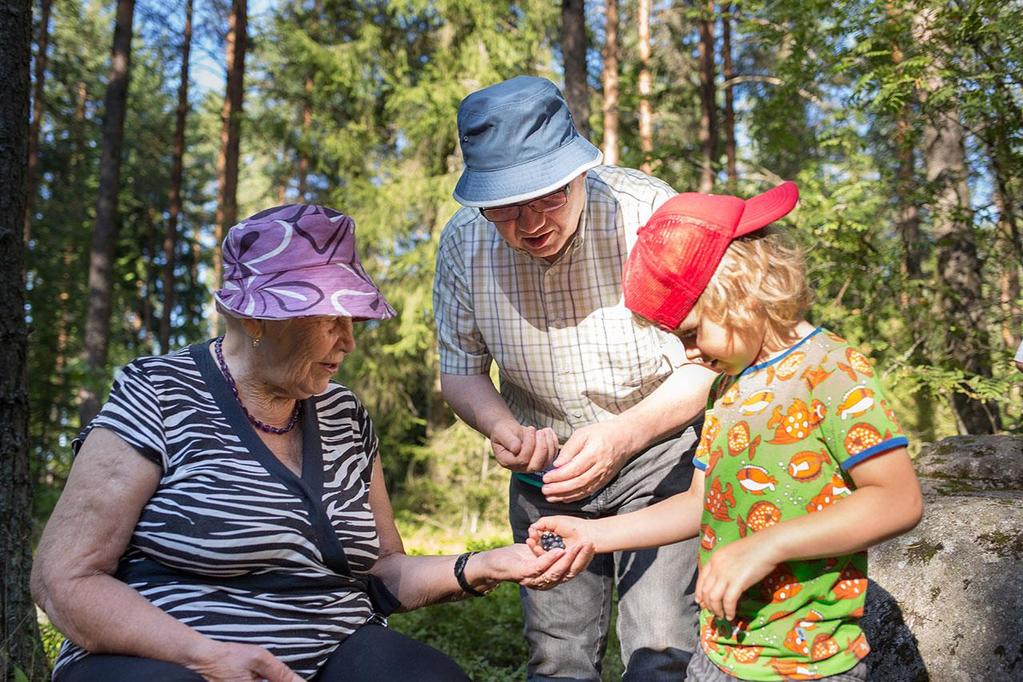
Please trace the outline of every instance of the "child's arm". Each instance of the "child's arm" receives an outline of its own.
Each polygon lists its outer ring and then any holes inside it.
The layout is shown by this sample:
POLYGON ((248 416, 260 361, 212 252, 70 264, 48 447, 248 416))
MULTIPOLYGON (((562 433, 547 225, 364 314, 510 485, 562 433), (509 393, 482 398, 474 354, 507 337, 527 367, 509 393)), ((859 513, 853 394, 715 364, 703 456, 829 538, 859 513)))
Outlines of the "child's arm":
MULTIPOLYGON (((576 544, 592 545, 596 553, 600 553, 656 547, 680 541, 698 535, 703 506, 704 486, 704 472, 696 469, 689 489, 648 507, 622 515, 590 520, 567 516, 544 517, 532 524, 527 542, 536 552, 542 552, 539 543, 541 532, 550 531, 562 537, 569 548, 576 544)), ((576 576, 581 569, 573 566, 569 573, 576 576)))
POLYGON ((723 547, 713 554, 701 570, 695 593, 697 603, 729 621, 735 617, 737 601, 744 591, 765 577, 780 561, 807 560, 857 552, 909 530, 919 522, 923 509, 921 493, 912 464, 903 446, 856 464, 849 472, 856 486, 852 494, 821 511, 780 523, 723 547))

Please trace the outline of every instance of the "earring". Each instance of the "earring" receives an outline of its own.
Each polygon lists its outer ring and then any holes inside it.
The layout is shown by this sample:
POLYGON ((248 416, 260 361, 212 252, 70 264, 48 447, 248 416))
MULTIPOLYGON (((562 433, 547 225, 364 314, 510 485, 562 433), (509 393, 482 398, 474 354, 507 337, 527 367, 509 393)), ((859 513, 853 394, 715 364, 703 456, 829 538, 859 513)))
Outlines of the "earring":
POLYGON ((253 348, 258 348, 261 342, 261 337, 253 337, 251 340, 251 344, 253 348))

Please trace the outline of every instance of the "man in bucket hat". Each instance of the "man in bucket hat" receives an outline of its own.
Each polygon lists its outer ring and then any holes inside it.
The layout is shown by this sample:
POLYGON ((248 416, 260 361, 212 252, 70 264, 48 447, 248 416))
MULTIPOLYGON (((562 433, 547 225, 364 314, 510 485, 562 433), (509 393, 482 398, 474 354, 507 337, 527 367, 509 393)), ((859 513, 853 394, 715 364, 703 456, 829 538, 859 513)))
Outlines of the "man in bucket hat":
MULTIPOLYGON (((687 364, 679 340, 653 326, 638 325, 622 303, 621 272, 638 229, 673 192, 665 183, 634 170, 601 165, 601 152, 578 134, 563 96, 554 84, 542 78, 517 77, 471 94, 459 105, 458 130, 465 166, 453 195, 463 207, 446 225, 438 252, 434 296, 440 353, 442 392, 457 414, 489 439, 498 462, 514 472, 510 485, 510 520, 516 540, 525 541, 530 523, 548 514, 600 517, 636 510, 689 487, 696 433, 689 425, 700 417, 713 375, 707 369, 687 364), (500 369, 500 393, 488 376, 492 360, 500 369)), ((586 568, 572 566, 576 578, 549 591, 521 591, 529 650, 529 680, 599 680, 616 577, 619 594, 618 631, 628 680, 680 679, 697 642, 697 609, 691 597, 697 547, 690 541, 653 550, 599 556, 586 568)))

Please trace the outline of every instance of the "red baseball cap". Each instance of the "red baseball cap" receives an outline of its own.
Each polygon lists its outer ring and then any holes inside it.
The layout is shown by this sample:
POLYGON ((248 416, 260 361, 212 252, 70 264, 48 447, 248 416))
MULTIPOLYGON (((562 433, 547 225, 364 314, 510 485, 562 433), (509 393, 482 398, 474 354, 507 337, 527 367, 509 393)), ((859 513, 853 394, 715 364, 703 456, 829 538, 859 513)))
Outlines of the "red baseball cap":
POLYGON ((690 312, 712 277, 730 242, 763 227, 788 214, 798 202, 798 188, 794 182, 788 181, 748 200, 732 196, 695 193, 678 194, 663 204, 637 233, 637 240, 626 262, 623 277, 624 302, 627 308, 667 329, 676 329, 690 312))

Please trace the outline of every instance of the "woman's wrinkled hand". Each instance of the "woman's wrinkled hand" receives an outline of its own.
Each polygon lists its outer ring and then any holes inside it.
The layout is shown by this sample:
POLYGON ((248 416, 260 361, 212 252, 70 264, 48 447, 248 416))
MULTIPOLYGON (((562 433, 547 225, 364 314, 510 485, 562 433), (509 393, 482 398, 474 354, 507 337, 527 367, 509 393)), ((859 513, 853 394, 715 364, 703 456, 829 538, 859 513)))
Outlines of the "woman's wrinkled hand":
POLYGON ((236 643, 220 642, 207 639, 202 644, 187 667, 201 675, 209 682, 251 682, 255 680, 264 680, 268 682, 303 682, 303 680, 286 665, 267 650, 259 646, 236 643))
POLYGON ((488 570, 490 578, 494 580, 511 581, 528 588, 542 590, 549 589, 578 575, 578 570, 572 569, 580 563, 584 568, 592 557, 592 548, 582 545, 535 554, 529 546, 519 543, 484 552, 480 556, 488 570), (587 554, 589 558, 579 559, 587 554))
POLYGON ((595 553, 595 540, 591 534, 590 522, 584 519, 567 516, 552 516, 539 519, 530 526, 529 533, 526 543, 536 556, 542 556, 550 553, 542 548, 541 537, 544 532, 550 532, 561 537, 568 552, 578 549, 566 575, 567 578, 575 577, 587 568, 595 553))

